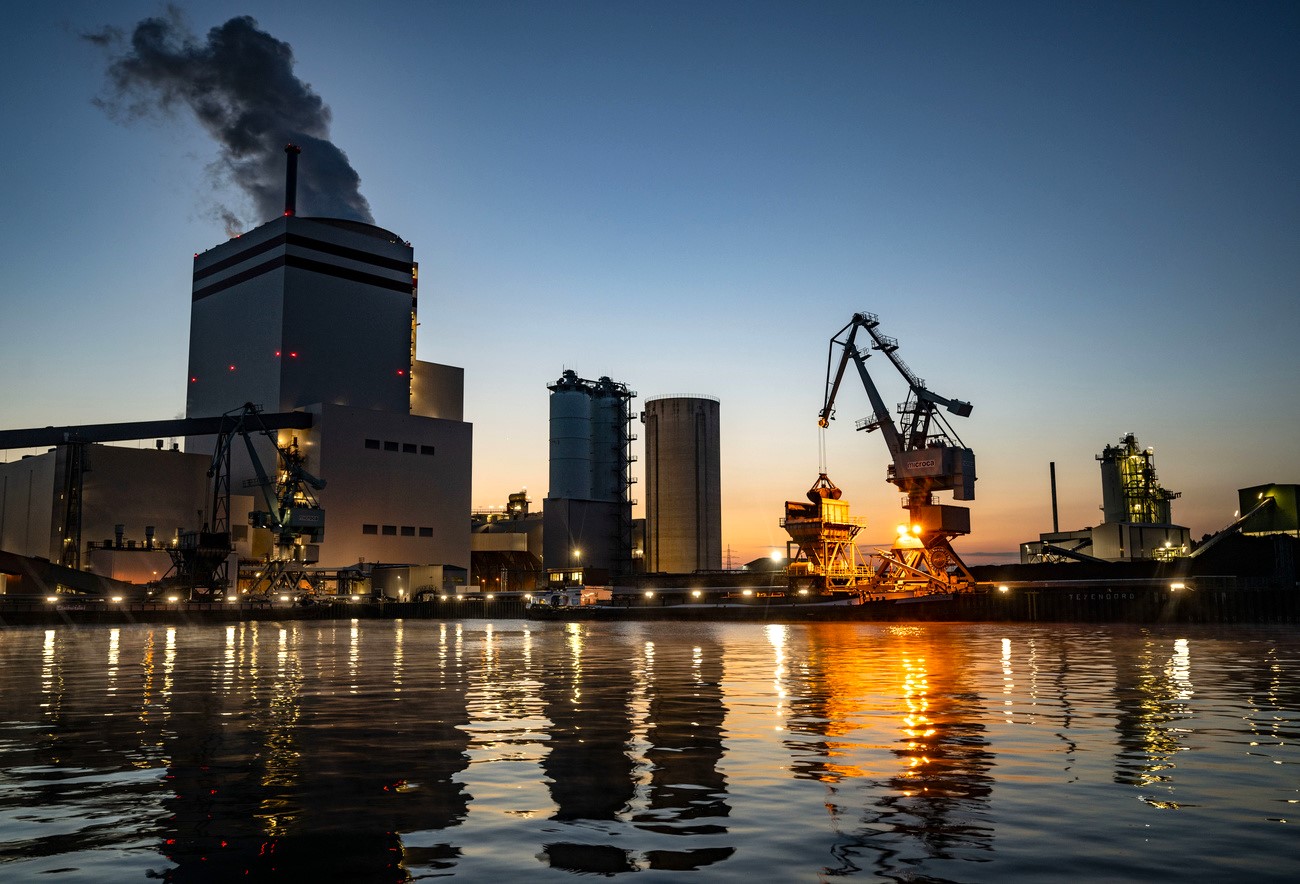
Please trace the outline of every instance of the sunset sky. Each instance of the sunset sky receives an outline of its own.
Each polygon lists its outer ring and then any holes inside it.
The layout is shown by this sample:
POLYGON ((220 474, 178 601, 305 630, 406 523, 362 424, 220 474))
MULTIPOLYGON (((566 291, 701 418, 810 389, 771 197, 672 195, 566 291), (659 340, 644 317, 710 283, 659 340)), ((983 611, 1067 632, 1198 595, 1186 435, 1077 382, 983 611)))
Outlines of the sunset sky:
MULTIPOLYGON (((941 395, 975 404, 955 428, 978 457, 972 533, 955 544, 972 564, 1014 558, 1017 544, 1052 528, 1047 464, 1056 462, 1063 530, 1100 523, 1099 452, 1129 431, 1154 450, 1161 484, 1182 494, 1172 513, 1197 539, 1232 520, 1239 486, 1300 480, 1300 6, 1294 3, 620 2, 182 2, 184 22, 198 38, 238 14, 292 47, 296 73, 331 108, 330 138, 355 167, 376 222, 412 242, 420 269, 419 358, 466 368, 466 419, 474 423, 474 503, 495 505, 525 486, 538 507, 547 490, 548 386, 568 367, 587 378, 609 375, 645 396, 704 393, 722 401, 723 542, 737 564, 785 545, 777 519, 816 480, 827 341, 858 310, 876 313, 905 361, 941 395)), ((211 174, 218 149, 186 110, 134 118, 102 109, 109 52, 82 37, 163 13, 160 3, 53 2, 13 10, 0 41, 6 137, 0 139, 6 235, 1 240, 0 428, 173 418, 184 410, 192 256, 227 239, 220 209, 237 211, 248 229, 264 221, 234 185, 211 174)), ((882 438, 852 430, 871 405, 850 376, 825 439, 828 473, 870 525, 862 540, 886 543, 901 512, 882 438)), ((888 402, 902 402, 906 389, 882 357, 868 363, 888 402)))

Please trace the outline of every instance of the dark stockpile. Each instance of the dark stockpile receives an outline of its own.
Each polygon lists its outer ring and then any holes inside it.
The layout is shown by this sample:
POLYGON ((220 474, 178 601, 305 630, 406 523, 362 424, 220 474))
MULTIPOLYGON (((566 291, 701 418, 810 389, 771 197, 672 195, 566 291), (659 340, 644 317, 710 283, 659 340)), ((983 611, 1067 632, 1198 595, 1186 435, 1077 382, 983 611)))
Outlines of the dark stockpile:
MULTIPOLYGON (((111 52, 108 70, 110 92, 95 102, 113 117, 131 119, 188 108, 219 145, 220 155, 215 164, 219 177, 230 177, 251 199, 257 223, 281 214, 284 205, 285 145, 292 141, 304 150, 297 200, 303 214, 374 222, 368 203, 359 190, 360 179, 343 152, 329 140, 330 111, 319 95, 293 73, 294 60, 291 46, 261 30, 250 16, 235 17, 208 32, 206 42, 199 42, 173 9, 166 18, 147 18, 136 25, 126 46, 123 33, 110 28, 85 38, 111 52)), ((238 213, 221 204, 217 209, 232 235, 244 228, 238 213)))

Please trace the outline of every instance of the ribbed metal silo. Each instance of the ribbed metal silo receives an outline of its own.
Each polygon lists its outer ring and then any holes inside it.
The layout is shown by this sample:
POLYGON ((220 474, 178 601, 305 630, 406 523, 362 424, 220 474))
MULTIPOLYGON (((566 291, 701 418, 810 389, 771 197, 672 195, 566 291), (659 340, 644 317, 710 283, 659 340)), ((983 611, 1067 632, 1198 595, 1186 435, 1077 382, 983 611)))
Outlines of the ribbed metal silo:
POLYGON ((700 570, 716 570, 722 568, 719 401, 705 396, 668 396, 648 399, 645 412, 646 476, 646 570, 653 572, 685 573, 700 570))
POLYGON ((627 494, 628 460, 628 395, 624 385, 616 383, 607 377, 603 377, 593 386, 591 404, 591 445, 592 499, 611 502, 624 500, 627 494))
POLYGON ((550 406, 550 471, 549 498, 592 499, 592 397, 582 381, 571 371, 566 371, 551 389, 550 406))
POLYGON ((602 376, 597 382, 581 378, 567 369, 556 383, 547 386, 551 393, 550 486, 544 508, 544 560, 551 571, 602 571, 611 574, 630 573, 633 565, 631 503, 628 492, 631 483, 629 445, 630 400, 637 395, 623 384, 602 376))

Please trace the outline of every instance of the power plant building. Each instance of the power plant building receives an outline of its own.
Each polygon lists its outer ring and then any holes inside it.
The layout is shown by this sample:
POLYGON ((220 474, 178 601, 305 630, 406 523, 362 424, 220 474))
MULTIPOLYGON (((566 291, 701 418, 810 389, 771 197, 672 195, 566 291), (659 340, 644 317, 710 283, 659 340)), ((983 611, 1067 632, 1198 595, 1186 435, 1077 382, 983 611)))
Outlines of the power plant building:
MULTIPOLYGON (((279 445, 296 442, 312 473, 327 480, 317 497, 329 520, 318 553, 321 566, 341 567, 363 561, 450 565, 468 570, 472 426, 463 421, 463 369, 415 360, 417 273, 411 246, 389 231, 361 222, 285 215, 195 257, 186 417, 214 417, 253 403, 268 412, 306 411, 315 416, 310 430, 280 431, 279 445)), ((232 488, 254 478, 248 456, 231 460, 232 488)), ((262 465, 273 470, 277 455, 268 439, 257 442, 262 465)), ((211 449, 211 438, 187 439, 189 452, 211 449)), ((241 514, 231 513, 232 528, 242 523, 241 514)), ((265 545, 252 544, 243 554, 256 553, 265 545)))
POLYGON ((1173 558, 1190 552, 1190 529, 1172 523, 1171 502, 1181 495, 1162 488, 1157 481, 1152 448, 1142 449, 1133 433, 1121 437, 1118 445, 1107 445, 1097 457, 1101 469, 1103 523, 1097 526, 1073 531, 1043 533, 1038 541, 1021 544, 1021 561, 1027 563, 1064 559, 1118 561, 1173 558))
POLYGON ((607 582, 605 575, 630 573, 633 568, 631 502, 629 495, 631 456, 629 452, 631 414, 629 404, 636 394, 623 384, 604 377, 594 381, 581 378, 568 369, 550 386, 550 484, 543 511, 544 562, 554 582, 607 582))
POLYGON ((685 573, 704 570, 718 570, 722 568, 719 401, 709 396, 667 396, 648 399, 642 416, 646 434, 646 568, 647 572, 685 573))

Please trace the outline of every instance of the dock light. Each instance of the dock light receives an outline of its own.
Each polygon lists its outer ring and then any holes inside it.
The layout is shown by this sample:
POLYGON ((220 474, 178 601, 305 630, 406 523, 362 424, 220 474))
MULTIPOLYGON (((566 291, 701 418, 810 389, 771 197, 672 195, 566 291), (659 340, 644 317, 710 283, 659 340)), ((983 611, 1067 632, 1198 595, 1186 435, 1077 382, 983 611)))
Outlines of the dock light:
POLYGON ((807 596, 809 591, 805 588, 806 589, 802 589, 798 590, 798 594, 801 596, 807 596))
POLYGON ((702 592, 697 589, 691 591, 691 596, 694 598, 699 598, 702 596, 702 592))
POLYGON ((494 593, 488 593, 484 596, 486 600, 492 600, 496 597, 494 593))
POLYGON ((523 597, 525 601, 531 602, 533 599, 532 593, 526 593, 523 597))
POLYGON ((911 530, 912 534, 919 536, 922 531, 921 525, 912 525, 911 530))
POLYGON ((179 601, 179 597, 176 595, 169 595, 166 600, 170 603, 175 603, 179 601))
POLYGON ((1001 593, 1005 593, 1009 591, 1009 587, 1006 585, 999 585, 997 590, 1001 593))
POLYGON ((123 596, 112 596, 111 601, 115 603, 119 603, 123 601, 123 596))
POLYGON ((782 561, 784 557, 782 553, 778 550, 773 550, 770 555, 770 559, 774 562, 778 562, 782 561))
POLYGON ((1174 582, 1170 584, 1170 591, 1177 591, 1185 589, 1185 584, 1181 582, 1174 582))
POLYGON ((449 600, 449 596, 445 594, 444 593, 441 597, 441 601, 445 602, 449 600))
POLYGON ((653 598, 655 594, 652 590, 648 590, 644 592, 644 597, 648 599, 653 598))
POLYGON ((57 596, 47 596, 45 600, 48 603, 54 603, 58 601, 57 596))
POLYGON ((753 590, 749 589, 744 589, 741 594, 745 597, 751 597, 753 594, 753 590))
POLYGON ((281 595, 278 599, 282 602, 287 602, 290 600, 288 595, 281 595))
POLYGON ((233 595, 226 598, 227 603, 236 603, 240 600, 237 595, 233 595))
POLYGON ((354 602, 358 601, 359 600, 359 596, 354 594, 350 596, 350 600, 354 602))

